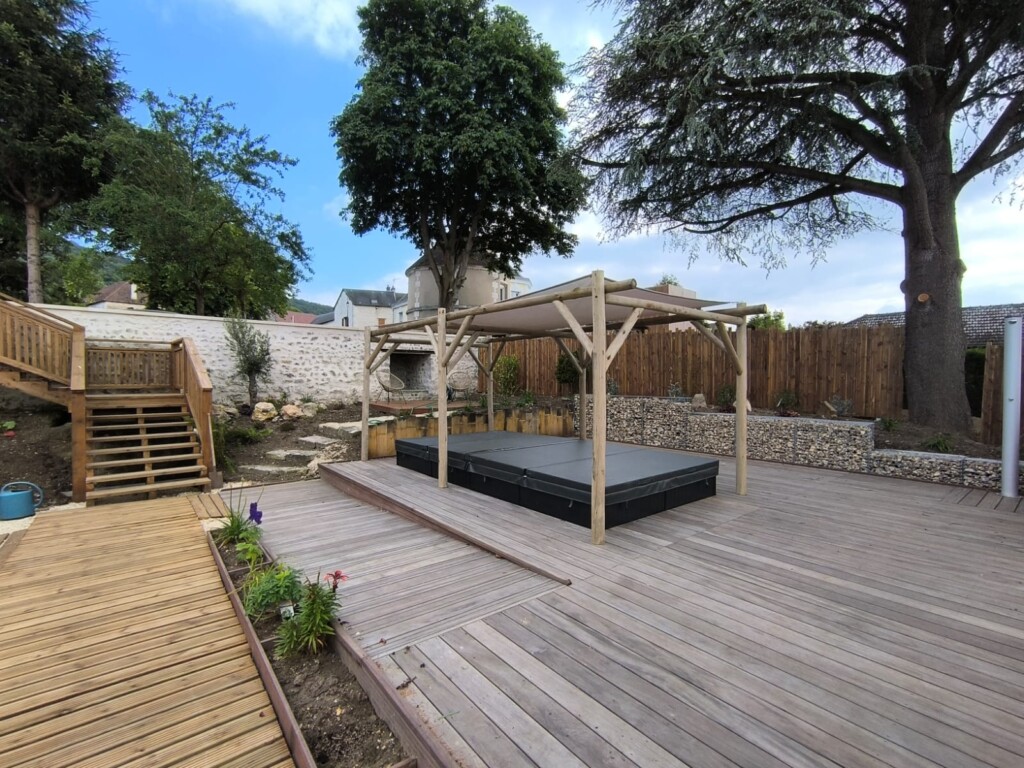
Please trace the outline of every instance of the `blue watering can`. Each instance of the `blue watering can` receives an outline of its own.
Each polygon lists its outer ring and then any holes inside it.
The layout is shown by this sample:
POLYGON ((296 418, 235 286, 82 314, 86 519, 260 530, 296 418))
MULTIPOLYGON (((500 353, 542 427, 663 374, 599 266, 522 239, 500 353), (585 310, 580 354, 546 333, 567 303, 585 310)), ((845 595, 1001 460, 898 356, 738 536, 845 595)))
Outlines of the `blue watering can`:
POLYGON ((0 490, 0 520, 16 520, 34 515, 35 511, 42 503, 44 498, 42 489, 30 482, 24 481, 17 481, 6 484, 0 490))

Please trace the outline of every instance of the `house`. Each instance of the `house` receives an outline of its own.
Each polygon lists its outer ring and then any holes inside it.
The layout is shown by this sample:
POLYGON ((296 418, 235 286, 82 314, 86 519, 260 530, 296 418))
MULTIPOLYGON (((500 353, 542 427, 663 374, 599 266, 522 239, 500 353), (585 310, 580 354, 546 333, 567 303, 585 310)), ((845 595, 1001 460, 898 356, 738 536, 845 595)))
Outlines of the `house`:
POLYGON ((136 285, 128 281, 119 281, 103 287, 98 293, 93 296, 88 305, 89 307, 99 309, 146 309, 147 297, 145 293, 139 291, 136 285))
MULTIPOLYGON (((966 307, 962 309, 963 320, 968 347, 982 347, 989 342, 1002 343, 1004 336, 1004 320, 1008 317, 1017 317, 1024 316, 1024 303, 966 307)), ((876 327, 882 325, 892 325, 902 327, 905 323, 905 312, 896 312, 864 315, 846 323, 846 327, 876 327)))
MULTIPOLYGON (((509 278, 489 270, 483 257, 476 255, 470 258, 464 282, 457 293, 455 309, 492 303, 515 297, 530 292, 533 283, 520 275, 509 278)), ((439 291, 426 254, 412 264, 405 273, 408 278, 408 303, 404 319, 410 320, 436 315, 439 302, 439 291)))
POLYGON ((313 320, 313 324, 331 325, 354 328, 374 327, 394 322, 394 306, 405 302, 406 294, 395 292, 392 286, 385 290, 342 289, 336 302, 333 312, 318 316, 313 320))
POLYGON ((274 319, 278 322, 297 324, 312 324, 318 315, 310 313, 301 312, 290 310, 282 316, 275 316, 274 319))

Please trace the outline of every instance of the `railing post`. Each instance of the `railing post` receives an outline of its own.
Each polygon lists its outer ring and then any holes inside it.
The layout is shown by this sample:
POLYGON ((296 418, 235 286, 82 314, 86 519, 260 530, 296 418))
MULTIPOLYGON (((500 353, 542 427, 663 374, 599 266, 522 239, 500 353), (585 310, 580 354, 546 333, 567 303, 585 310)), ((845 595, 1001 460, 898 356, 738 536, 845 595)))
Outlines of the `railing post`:
POLYGON ((86 498, 87 432, 86 423, 86 402, 85 333, 84 328, 78 327, 72 329, 69 380, 70 378, 70 396, 72 455, 72 499, 76 502, 84 502, 86 498))

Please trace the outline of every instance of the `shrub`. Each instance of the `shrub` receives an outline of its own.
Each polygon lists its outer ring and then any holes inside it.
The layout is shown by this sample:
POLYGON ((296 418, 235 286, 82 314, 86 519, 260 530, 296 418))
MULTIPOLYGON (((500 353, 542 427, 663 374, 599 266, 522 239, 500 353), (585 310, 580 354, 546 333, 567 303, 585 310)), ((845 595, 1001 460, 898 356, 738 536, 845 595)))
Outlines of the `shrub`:
POLYGON ((681 386, 676 382, 672 382, 669 386, 667 392, 667 396, 671 398, 678 398, 683 397, 683 392, 681 386))
POLYGON ((561 384, 572 385, 578 383, 579 377, 579 372, 574 364, 572 356, 564 352, 559 355, 556 363, 555 376, 557 382, 561 384))
POLYGON ((946 434, 938 434, 923 441, 921 447, 926 451, 938 453, 951 453, 954 447, 952 437, 946 434))
POLYGON ((851 415, 853 411, 853 400, 842 398, 839 394, 835 394, 827 401, 838 417, 846 417, 851 415))
POLYGON ((882 417, 878 419, 879 425, 884 432, 892 432, 896 430, 899 423, 897 419, 889 417, 882 417))
POLYGON ((301 595, 295 616, 282 624, 279 630, 275 654, 280 658, 304 653, 317 654, 326 644, 326 640, 333 632, 332 623, 339 606, 337 594, 338 583, 346 578, 339 570, 324 577, 329 586, 320 583, 319 579, 315 581, 308 581, 301 589, 301 595))
POLYGON ((258 397, 258 382, 268 380, 273 361, 271 355, 269 334, 258 330, 253 325, 238 317, 233 317, 226 320, 227 344, 234 357, 236 374, 247 379, 250 408, 254 406, 258 397))
POLYGON ((775 409, 777 414, 781 416, 787 416, 798 415, 799 397, 793 392, 788 390, 784 390, 776 396, 776 404, 775 409))
POLYGON ((248 616, 255 618, 273 609, 281 603, 300 601, 302 594, 302 587, 298 574, 292 568, 278 564, 266 569, 253 572, 243 586, 244 595, 243 606, 248 616))
POLYGON ((715 402, 718 407, 728 412, 732 412, 735 408, 734 403, 736 398, 735 387, 730 384, 725 384, 718 389, 715 402))
POLYGON ((247 564, 250 569, 254 569, 260 566, 264 560, 265 554, 260 544, 260 540, 262 537, 262 529, 255 525, 251 525, 245 529, 236 544, 236 552, 241 560, 247 564))
POLYGON ((516 407, 523 408, 530 407, 535 405, 535 397, 533 393, 527 390, 521 393, 518 398, 516 403, 516 407))
POLYGON ((223 437, 225 445, 244 445, 257 443, 271 435, 271 429, 252 426, 243 427, 230 425, 225 427, 223 437))
POLYGON ((505 397, 513 397, 518 390, 519 374, 520 367, 518 358, 508 355, 502 355, 496 362, 492 373, 498 394, 505 397))
POLYGON ((619 393, 619 386, 616 380, 609 376, 606 380, 606 391, 609 396, 617 396, 619 393))

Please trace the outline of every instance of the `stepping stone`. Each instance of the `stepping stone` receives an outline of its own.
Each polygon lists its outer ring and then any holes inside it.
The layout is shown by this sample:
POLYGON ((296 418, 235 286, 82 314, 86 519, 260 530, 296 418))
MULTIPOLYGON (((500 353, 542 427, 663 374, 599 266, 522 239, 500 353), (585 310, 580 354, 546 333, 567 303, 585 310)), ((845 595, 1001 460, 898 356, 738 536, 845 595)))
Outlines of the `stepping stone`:
POLYGON ((303 459, 311 458, 317 455, 318 451, 298 449, 293 448, 291 449, 281 449, 269 451, 266 456, 280 460, 285 460, 290 458, 303 459))
POLYGON ((258 465, 257 465, 245 466, 239 468, 244 472, 258 473, 258 474, 282 472, 291 473, 301 473, 307 470, 305 466, 258 465))
POLYGON ((341 441, 337 439, 319 435, 311 435, 299 438, 299 441, 316 445, 327 446, 341 441))
MULTIPOLYGON (((320 428, 329 431, 344 432, 350 434, 359 434, 361 431, 361 423, 360 421, 342 423, 330 422, 320 424, 320 428)), ((383 416, 373 417, 368 420, 369 426, 374 426, 391 421, 396 421, 396 416, 383 416)))

